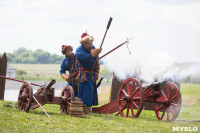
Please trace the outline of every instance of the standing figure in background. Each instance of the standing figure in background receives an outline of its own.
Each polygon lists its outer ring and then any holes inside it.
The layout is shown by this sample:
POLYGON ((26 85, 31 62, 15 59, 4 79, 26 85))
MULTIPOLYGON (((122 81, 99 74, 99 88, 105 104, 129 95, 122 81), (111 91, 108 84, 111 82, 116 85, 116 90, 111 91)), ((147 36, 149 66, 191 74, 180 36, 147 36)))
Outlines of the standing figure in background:
POLYGON ((84 105, 84 112, 85 114, 89 114, 91 110, 91 106, 94 105, 98 105, 98 99, 97 90, 96 81, 98 78, 98 76, 100 68, 99 61, 96 64, 95 61, 99 53, 101 53, 101 50, 103 50, 99 48, 95 49, 94 45, 93 47, 93 42, 94 38, 86 33, 83 33, 80 40, 81 46, 79 46, 76 50, 76 55, 80 68, 80 77, 78 93, 78 97, 83 101, 84 105), (93 68, 94 66, 94 70, 93 68))
POLYGON ((79 68, 78 63, 76 59, 76 55, 71 51, 73 51, 73 47, 69 45, 63 45, 61 51, 64 56, 65 54, 65 57, 62 62, 60 68, 60 73, 62 78, 68 82, 67 85, 67 86, 71 86, 72 87, 74 91, 75 97, 78 95, 78 85, 77 78, 75 77, 70 77, 70 75, 71 75, 78 71, 79 68), (69 73, 69 77, 66 73, 67 70, 69 73))

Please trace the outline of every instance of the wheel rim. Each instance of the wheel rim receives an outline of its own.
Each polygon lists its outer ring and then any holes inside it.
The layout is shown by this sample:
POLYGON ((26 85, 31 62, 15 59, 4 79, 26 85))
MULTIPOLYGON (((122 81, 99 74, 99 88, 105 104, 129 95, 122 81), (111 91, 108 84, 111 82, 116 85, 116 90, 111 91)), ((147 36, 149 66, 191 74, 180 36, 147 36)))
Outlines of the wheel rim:
POLYGON ((65 114, 69 114, 70 104, 71 106, 71 101, 75 100, 74 99, 74 92, 72 88, 73 87, 67 86, 62 90, 61 95, 61 97, 62 101, 61 99, 60 109, 61 113, 65 114))
POLYGON ((140 83, 137 79, 130 78, 126 80, 125 80, 122 85, 120 89, 118 94, 119 108, 119 112, 122 117, 130 117, 135 118, 139 116, 143 108, 144 94, 143 90, 140 83))
POLYGON ((161 92, 162 94, 165 98, 165 102, 163 103, 154 103, 154 105, 155 113, 158 119, 160 120, 164 120, 171 121, 175 120, 178 116, 180 112, 181 104, 181 96, 180 91, 179 91, 177 86, 174 83, 170 82, 165 83, 167 84, 162 85, 162 89, 161 92))
POLYGON ((29 83, 25 83, 21 86, 18 96, 18 108, 19 110, 28 112, 30 108, 32 101, 33 93, 31 85, 29 83))

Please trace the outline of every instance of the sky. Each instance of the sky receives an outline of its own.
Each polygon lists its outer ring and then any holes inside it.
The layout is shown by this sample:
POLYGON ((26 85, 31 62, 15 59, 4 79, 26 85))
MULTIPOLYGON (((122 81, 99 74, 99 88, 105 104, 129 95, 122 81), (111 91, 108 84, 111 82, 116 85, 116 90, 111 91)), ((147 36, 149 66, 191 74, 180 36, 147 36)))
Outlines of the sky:
POLYGON ((200 62, 200 56, 200 1, 198 0, 134 0, 108 0, 104 1, 90 0, 85 1, 81 0, 71 1, 73 0, 17 0, 0 0, 0 53, 7 52, 12 52, 20 47, 24 47, 30 50, 42 49, 51 53, 55 53, 61 55, 61 47, 63 44, 68 45, 72 45, 75 49, 81 44, 79 43, 81 34, 86 31, 95 38, 94 45, 99 48, 110 16, 113 20, 103 45, 103 49, 101 55, 123 42, 128 38, 135 36, 129 43, 129 47, 132 54, 129 56, 126 46, 124 46, 105 58, 108 58, 105 60, 115 60, 115 62, 121 61, 115 57, 120 55, 122 59, 136 59, 143 60, 155 55, 153 58, 163 55, 168 59, 177 62, 200 62))

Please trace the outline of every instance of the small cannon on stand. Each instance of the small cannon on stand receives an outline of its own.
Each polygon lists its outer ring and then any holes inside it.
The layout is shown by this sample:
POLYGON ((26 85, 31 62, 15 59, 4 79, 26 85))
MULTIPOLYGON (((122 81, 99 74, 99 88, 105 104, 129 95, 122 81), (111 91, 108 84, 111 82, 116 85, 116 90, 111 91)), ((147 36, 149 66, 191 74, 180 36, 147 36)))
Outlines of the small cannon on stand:
POLYGON ((43 86, 32 83, 28 83, 28 82, 11 78, 10 78, 3 76, 0 75, 0 78, 3 78, 16 81, 18 82, 22 82, 23 83, 20 89, 18 96, 18 109, 22 111, 28 112, 30 108, 31 109, 35 109, 39 107, 41 107, 42 109, 48 117, 50 117, 44 109, 43 109, 42 105, 49 104, 59 104, 61 113, 68 114, 69 114, 69 111, 71 103, 74 99, 74 92, 72 87, 68 86, 64 87, 62 91, 60 97, 58 97, 54 96, 54 88, 50 88, 56 83, 56 80, 52 79, 50 83, 46 85, 43 86), (33 94, 33 92, 32 85, 40 87, 40 89, 38 89, 36 93, 33 94))

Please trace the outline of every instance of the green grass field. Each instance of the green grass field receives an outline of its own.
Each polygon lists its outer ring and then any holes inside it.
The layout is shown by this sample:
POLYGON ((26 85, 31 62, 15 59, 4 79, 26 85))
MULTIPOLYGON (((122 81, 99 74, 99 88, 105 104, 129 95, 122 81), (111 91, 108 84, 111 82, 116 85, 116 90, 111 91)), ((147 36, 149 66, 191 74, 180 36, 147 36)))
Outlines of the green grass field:
MULTIPOLYGON (((154 111, 149 111, 143 110, 139 117, 135 119, 127 119, 120 116, 115 116, 115 114, 100 114, 92 113, 91 115, 80 118, 72 117, 68 115, 61 114, 59 109, 59 105, 45 105, 44 107, 51 117, 50 119, 44 114, 40 108, 35 110, 31 110, 27 113, 18 111, 17 106, 17 102, 10 102, 0 101, 0 132, 75 132, 79 133, 86 132, 130 132, 130 133, 134 132, 159 133, 172 132, 173 127, 197 127, 200 133, 200 122, 176 121, 171 122, 161 121, 157 120, 154 111)), ((187 120, 200 119, 200 84, 188 84, 186 85, 181 85, 182 103, 181 111, 177 119, 183 119, 187 120)), ((107 90, 106 92, 99 95, 99 101, 101 105, 107 103, 109 94, 107 90)))
POLYGON ((60 76, 60 72, 59 74, 60 69, 60 65, 58 64, 8 64, 15 68, 17 69, 15 70, 22 70, 26 72, 28 74, 24 75, 16 75, 17 80, 18 79, 22 79, 23 78, 25 80, 34 81, 34 80, 36 81, 45 80, 49 81, 52 78, 57 79, 55 80, 60 81, 63 79, 60 76))
MULTIPOLYGON (((56 79, 58 81, 63 81, 63 80, 60 76, 60 64, 8 64, 17 69, 18 70, 22 70, 26 72, 28 74, 24 75, 16 75, 16 79, 20 79, 20 81, 23 77, 23 80, 32 81, 41 81, 41 80, 45 81, 49 81, 51 79, 56 79)), ((100 74, 103 75, 110 74, 105 66, 101 66, 100 74)))

